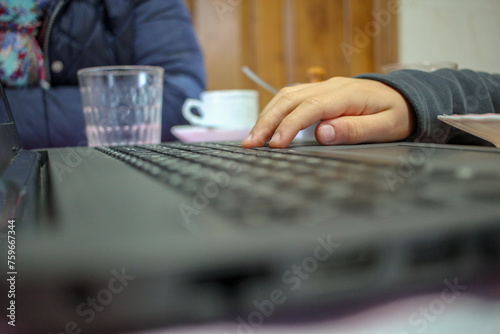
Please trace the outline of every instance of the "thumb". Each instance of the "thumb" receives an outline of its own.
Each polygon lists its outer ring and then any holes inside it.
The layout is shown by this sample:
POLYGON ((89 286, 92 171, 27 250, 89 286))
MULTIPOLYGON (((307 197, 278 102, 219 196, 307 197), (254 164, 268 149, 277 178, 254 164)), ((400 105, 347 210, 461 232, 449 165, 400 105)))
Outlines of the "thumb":
MULTIPOLYGON (((357 120, 352 117, 342 117, 333 120, 329 120, 321 122, 316 128, 315 135, 316 139, 319 143, 323 145, 346 144, 354 144, 360 142, 360 130, 357 124, 357 120)), ((358 118, 360 116, 355 116, 358 118)))
POLYGON ((370 142, 386 142, 402 140, 406 138, 410 135, 410 130, 408 126, 401 125, 397 123, 392 112, 386 111, 387 112, 368 115, 354 116, 342 116, 338 118, 323 121, 316 127, 315 136, 319 143, 325 145, 348 144, 354 144, 370 142))

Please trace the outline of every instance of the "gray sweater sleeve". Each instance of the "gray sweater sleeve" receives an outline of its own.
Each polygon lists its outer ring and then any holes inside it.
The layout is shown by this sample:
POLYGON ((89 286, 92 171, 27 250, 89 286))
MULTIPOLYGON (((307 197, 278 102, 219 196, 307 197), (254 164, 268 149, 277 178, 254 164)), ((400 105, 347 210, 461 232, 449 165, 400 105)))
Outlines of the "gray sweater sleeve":
POLYGON ((384 75, 376 74, 364 74, 356 77, 379 81, 398 90, 406 99, 416 116, 417 122, 416 131, 406 140, 410 141, 480 145, 492 145, 481 139, 454 128, 438 120, 437 116, 443 114, 473 114, 500 113, 500 74, 491 74, 466 70, 455 70, 443 69, 431 73, 412 70, 401 70, 384 75))

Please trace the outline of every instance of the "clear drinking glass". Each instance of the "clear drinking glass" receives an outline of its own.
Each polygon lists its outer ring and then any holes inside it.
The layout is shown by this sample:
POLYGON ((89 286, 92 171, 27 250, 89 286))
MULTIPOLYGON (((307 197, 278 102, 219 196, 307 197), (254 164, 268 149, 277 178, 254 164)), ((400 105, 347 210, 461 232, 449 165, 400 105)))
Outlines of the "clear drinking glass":
POLYGON ((161 127, 163 80, 164 68, 152 66, 111 66, 107 67, 95 67, 78 70, 78 77, 86 126, 86 133, 89 146, 107 146, 145 144, 155 144, 161 142, 161 127))

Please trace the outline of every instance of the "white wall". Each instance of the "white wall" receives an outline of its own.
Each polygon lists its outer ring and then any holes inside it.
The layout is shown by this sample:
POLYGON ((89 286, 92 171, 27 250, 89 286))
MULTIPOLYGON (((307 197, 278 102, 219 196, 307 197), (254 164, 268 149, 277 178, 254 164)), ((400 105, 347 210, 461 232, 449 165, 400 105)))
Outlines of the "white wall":
POLYGON ((459 68, 465 68, 500 73, 500 0, 400 0, 399 23, 399 57, 401 63, 424 61, 453 61, 459 64, 459 68))

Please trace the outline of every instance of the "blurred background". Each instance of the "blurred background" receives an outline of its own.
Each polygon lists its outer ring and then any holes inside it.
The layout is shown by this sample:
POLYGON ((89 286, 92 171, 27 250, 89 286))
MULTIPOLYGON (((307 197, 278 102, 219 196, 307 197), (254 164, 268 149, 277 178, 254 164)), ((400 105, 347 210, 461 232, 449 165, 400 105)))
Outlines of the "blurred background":
POLYGON ((500 73, 500 39, 498 35, 500 31, 500 0, 400 0, 399 21, 398 33, 399 37, 399 61, 405 63, 425 60, 432 61, 438 61, 447 60, 456 62, 460 68, 465 68, 496 73, 500 73))
POLYGON ((265 0, 185 0, 192 14, 194 26, 204 53, 207 70, 209 90, 218 89, 250 88, 259 90, 261 108, 272 98, 272 94, 258 87, 242 73, 241 67, 246 65, 272 85, 277 88, 293 83, 310 81, 307 75, 309 67, 318 67, 324 70, 324 78, 335 76, 350 76, 367 72, 381 72, 382 65, 399 62, 403 63, 426 61, 452 61, 458 63, 459 67, 492 72, 499 72, 500 39, 496 36, 500 30, 500 1, 494 0, 265 0))

